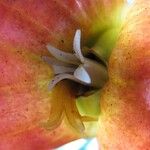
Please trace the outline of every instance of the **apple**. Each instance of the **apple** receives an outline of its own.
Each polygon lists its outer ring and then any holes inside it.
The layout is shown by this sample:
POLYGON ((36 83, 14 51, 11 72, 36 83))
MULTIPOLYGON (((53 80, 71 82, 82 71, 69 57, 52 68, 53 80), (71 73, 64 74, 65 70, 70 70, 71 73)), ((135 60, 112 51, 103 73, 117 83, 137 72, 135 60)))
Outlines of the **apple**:
POLYGON ((81 137, 81 135, 68 127, 64 120, 60 126, 53 130, 49 130, 45 128, 45 122, 49 121, 49 117, 51 110, 51 104, 52 99, 59 100, 73 100, 74 96, 67 87, 59 86, 52 93, 48 90, 47 86, 50 79, 53 74, 51 69, 47 66, 41 58, 42 55, 47 55, 46 45, 47 41, 65 48, 69 47, 69 42, 71 39, 64 41, 66 44, 61 41, 64 36, 64 32, 68 38, 72 31, 75 27, 72 18, 68 19, 69 16, 63 7, 54 1, 26 1, 22 0, 14 1, 6 1, 4 0, 0 2, 0 75, 0 113, 1 117, 0 122, 0 150, 7 150, 13 149, 18 150, 47 150, 81 137), (63 92, 58 95, 56 90, 63 92), (65 32, 68 30, 68 26, 70 26, 70 31, 65 32), (63 35, 55 34, 57 33, 62 33, 63 35))
MULTIPOLYGON (((0 80, 0 113, 1 117, 0 122, 0 150, 7 150, 13 149, 18 150, 45 150, 52 149, 77 138, 93 136, 97 133, 97 122, 93 119, 99 117, 99 134, 100 144, 103 149, 112 148, 117 149, 118 136, 122 138, 127 149, 135 145, 140 144, 138 138, 133 140, 134 145, 130 141, 132 133, 128 130, 135 131, 140 127, 139 135, 143 135, 143 143, 145 138, 149 136, 147 131, 149 114, 143 102, 148 102, 148 78, 149 72, 148 68, 149 56, 146 50, 148 47, 148 18, 144 20, 145 16, 148 16, 148 6, 149 2, 143 1, 136 2, 129 12, 128 17, 124 23, 123 4, 123 0, 88 0, 84 1, 72 0, 65 0, 61 1, 57 0, 35 0, 31 1, 23 0, 12 1, 2 0, 0 3, 0 80), (110 59, 108 66, 109 74, 109 80, 100 92, 89 96, 76 98, 76 93, 69 82, 62 82, 50 91, 48 89, 48 85, 54 74, 52 68, 42 60, 43 56, 51 56, 46 47, 48 43, 61 50, 72 53, 74 35, 77 29, 80 29, 82 34, 81 41, 81 47, 84 53, 84 47, 91 49, 101 58, 101 57, 107 61, 110 59), (112 50, 117 40, 117 45, 111 54, 112 50), (130 123, 135 120, 133 129, 130 123), (79 130, 85 126, 85 131, 79 130), (140 124, 141 117, 145 117, 140 124), (127 130, 129 135, 124 134, 127 130), (142 100, 142 93, 145 96, 142 100), (142 16, 140 12, 145 12, 142 16), (115 138, 114 133, 118 133, 115 138), (137 26, 136 22, 140 23, 137 26)), ((135 132, 133 137, 138 134, 135 132)))
POLYGON ((150 40, 149 36, 150 32, 150 1, 142 0, 136 0, 133 4, 128 10, 125 21, 122 26, 122 28, 116 45, 112 52, 109 62, 109 80, 108 84, 104 88, 101 96, 100 103, 101 113, 99 117, 99 128, 98 137, 100 145, 102 150, 122 150, 126 149, 131 150, 146 150, 150 149, 150 85, 150 40))

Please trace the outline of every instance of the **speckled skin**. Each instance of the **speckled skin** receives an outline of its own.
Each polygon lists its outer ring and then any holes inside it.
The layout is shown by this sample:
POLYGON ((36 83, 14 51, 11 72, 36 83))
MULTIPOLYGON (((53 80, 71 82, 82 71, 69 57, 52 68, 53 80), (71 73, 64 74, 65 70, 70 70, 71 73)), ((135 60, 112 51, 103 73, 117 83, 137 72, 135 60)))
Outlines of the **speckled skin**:
POLYGON ((98 135, 99 142, 101 143, 101 150, 150 150, 150 1, 144 0, 137 0, 129 10, 124 23, 116 46, 112 53, 109 64, 109 72, 110 80, 104 89, 101 99, 100 103, 101 110, 101 114, 99 118, 99 125, 100 127, 98 135))
POLYGON ((81 136, 68 128, 64 122, 61 127, 53 131, 46 130, 42 124, 45 121, 49 118, 51 108, 50 101, 52 99, 59 99, 64 100, 68 98, 72 101, 74 99, 69 90, 62 86, 58 87, 59 94, 54 94, 48 91, 48 83, 53 74, 51 69, 47 64, 42 61, 41 56, 48 55, 48 51, 46 49, 46 43, 50 42, 52 44, 63 49, 70 49, 74 30, 80 25, 74 21, 63 7, 53 1, 44 1, 36 0, 31 2, 22 0, 14 1, 6 1, 4 0, 0 2, 0 117, 0 150, 47 150, 80 137, 81 136))
POLYGON ((76 29, 81 29, 84 37, 83 44, 90 36, 94 22, 94 21, 100 19, 100 24, 104 22, 105 19, 111 19, 112 10, 123 0, 106 1, 96 0, 76 1, 78 0, 30 0, 32 1, 24 0, 1 0, 0 3, 0 150, 46 150, 51 149, 62 144, 81 137, 81 136, 71 129, 64 123, 57 129, 51 132, 45 129, 41 124, 49 118, 50 111, 51 109, 50 100, 54 99, 57 100, 64 100, 69 99, 70 101, 75 99, 72 93, 65 85, 56 87, 55 92, 48 91, 48 83, 53 74, 52 71, 48 65, 42 61, 41 56, 49 54, 45 46, 49 42, 54 46, 63 50, 70 51, 72 50, 72 42, 76 29))

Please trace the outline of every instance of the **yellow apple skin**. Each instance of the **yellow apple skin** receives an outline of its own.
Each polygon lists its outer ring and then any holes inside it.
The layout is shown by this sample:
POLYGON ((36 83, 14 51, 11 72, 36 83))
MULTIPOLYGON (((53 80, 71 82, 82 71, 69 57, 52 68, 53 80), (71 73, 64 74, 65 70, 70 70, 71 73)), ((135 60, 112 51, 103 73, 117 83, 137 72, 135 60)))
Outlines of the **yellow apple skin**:
POLYGON ((150 1, 144 0, 136 0, 128 10, 125 21, 122 28, 119 38, 110 58, 109 65, 109 82, 104 88, 103 93, 101 97, 100 102, 101 113, 99 117, 99 126, 98 139, 101 146, 101 150, 150 150, 150 1))

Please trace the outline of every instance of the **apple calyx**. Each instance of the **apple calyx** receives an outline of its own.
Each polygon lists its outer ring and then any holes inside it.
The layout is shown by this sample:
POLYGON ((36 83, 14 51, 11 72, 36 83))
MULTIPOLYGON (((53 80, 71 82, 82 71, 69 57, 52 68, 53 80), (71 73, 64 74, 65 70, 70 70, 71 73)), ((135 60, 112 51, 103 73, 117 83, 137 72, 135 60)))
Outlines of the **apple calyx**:
MULTIPOLYGON (((49 64, 53 68, 55 76, 54 77, 50 82, 49 85, 49 90, 55 92, 57 92, 54 87, 61 81, 65 79, 70 80, 76 83, 77 83, 77 87, 78 91, 76 91, 72 94, 76 96, 76 97, 81 96, 83 96, 87 91, 91 94, 89 91, 102 88, 107 81, 108 79, 107 65, 104 60, 99 59, 99 61, 89 56, 85 57, 82 54, 80 46, 81 35, 81 31, 77 30, 74 37, 73 46, 74 54, 64 52, 54 47, 49 44, 47 46, 48 51, 56 58, 46 57, 48 56, 43 56, 42 59, 49 64), (90 87, 88 90, 85 90, 86 87, 90 87), (85 89, 84 90, 86 91, 79 91, 81 90, 85 89)), ((49 119, 46 125, 46 128, 50 130, 55 128, 60 125, 61 122, 63 117, 61 116, 66 116, 67 119, 70 125, 77 131, 84 134, 85 133, 85 129, 84 122, 97 122, 98 117, 89 116, 80 114, 78 109, 76 105, 76 101, 69 101, 62 103, 62 105, 54 99, 54 100, 51 101, 51 111, 49 119)), ((55 88, 59 88, 59 86, 55 88)))
POLYGON ((65 79, 73 80, 74 81, 80 84, 91 87, 96 88, 102 88, 107 81, 108 79, 107 67, 101 63, 98 63, 97 61, 84 57, 82 54, 80 46, 81 35, 81 31, 79 30, 77 30, 74 37, 73 45, 73 49, 75 53, 76 54, 67 53, 55 48, 49 44, 47 46, 48 51, 53 55, 56 59, 45 56, 43 56, 43 60, 47 62, 47 63, 51 65, 54 71, 55 76, 51 81, 49 85, 49 90, 51 90, 56 84, 65 79))

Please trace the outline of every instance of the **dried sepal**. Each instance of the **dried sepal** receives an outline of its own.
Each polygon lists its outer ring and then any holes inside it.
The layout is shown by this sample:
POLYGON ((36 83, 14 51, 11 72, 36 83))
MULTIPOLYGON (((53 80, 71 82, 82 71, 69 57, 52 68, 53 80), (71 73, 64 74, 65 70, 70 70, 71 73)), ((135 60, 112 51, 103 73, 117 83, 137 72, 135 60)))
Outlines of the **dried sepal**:
POLYGON ((97 121, 97 118, 95 118, 87 116, 81 116, 76 105, 76 103, 75 99, 77 95, 85 91, 83 89, 84 88, 87 87, 92 90, 95 88, 101 88, 106 82, 108 78, 107 69, 106 65, 103 64, 89 58, 84 57, 81 51, 80 41, 81 39, 81 31, 77 30, 74 37, 73 46, 74 54, 64 52, 54 47, 49 44, 47 46, 48 51, 56 58, 52 58, 45 56, 43 56, 43 60, 47 62, 53 68, 55 77, 50 81, 49 86, 49 90, 51 90, 54 95, 52 100, 51 101, 51 110, 49 119, 47 123, 47 127, 48 129, 52 129, 58 127, 61 123, 63 116, 65 116, 70 126, 79 132, 84 134, 85 129, 84 122, 95 121, 97 121), (61 81, 66 79, 74 82, 79 83, 77 87, 79 91, 81 86, 82 88, 82 92, 77 92, 76 90, 73 90, 68 92, 66 85, 64 83, 64 87, 62 84, 56 86, 61 81), (64 93, 67 94, 67 97, 63 97, 64 93), (60 85, 64 88, 59 89, 59 88, 60 85), (75 91, 75 93, 72 92, 75 91))

